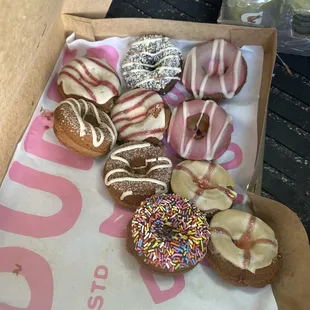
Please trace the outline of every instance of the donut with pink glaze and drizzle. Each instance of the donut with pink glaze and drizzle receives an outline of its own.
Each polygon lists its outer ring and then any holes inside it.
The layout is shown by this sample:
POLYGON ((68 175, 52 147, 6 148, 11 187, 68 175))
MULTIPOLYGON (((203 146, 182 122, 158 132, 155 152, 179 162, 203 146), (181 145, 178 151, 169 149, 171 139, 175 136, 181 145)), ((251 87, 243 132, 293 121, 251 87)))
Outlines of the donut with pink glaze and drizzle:
POLYGON ((134 89, 123 94, 117 101, 111 112, 111 118, 116 127, 119 134, 118 137, 120 141, 149 141, 155 143, 155 144, 162 140, 167 130, 169 122, 171 116, 171 112, 167 104, 163 100, 159 94, 154 91, 145 89, 134 89))
POLYGON ((227 149, 230 143, 233 130, 232 118, 228 115, 224 109, 211 100, 204 101, 196 99, 191 101, 185 101, 175 109, 172 114, 168 131, 167 141, 179 156, 186 159, 197 160, 214 160, 220 157, 227 149))
POLYGON ((103 59, 99 59, 92 57, 80 57, 72 60, 66 65, 61 70, 58 77, 57 82, 60 92, 65 99, 70 97, 77 99, 84 99, 92 102, 100 109, 106 112, 109 112, 114 103, 116 97, 120 96, 120 80, 114 69, 103 59))
POLYGON ((230 99, 239 93, 246 81, 247 73, 247 66, 245 60, 241 54, 241 50, 234 45, 222 39, 218 39, 201 44, 195 47, 190 51, 186 59, 182 78, 182 82, 188 90, 193 93, 194 98, 207 99, 212 99, 218 102, 222 101, 225 99, 230 99))

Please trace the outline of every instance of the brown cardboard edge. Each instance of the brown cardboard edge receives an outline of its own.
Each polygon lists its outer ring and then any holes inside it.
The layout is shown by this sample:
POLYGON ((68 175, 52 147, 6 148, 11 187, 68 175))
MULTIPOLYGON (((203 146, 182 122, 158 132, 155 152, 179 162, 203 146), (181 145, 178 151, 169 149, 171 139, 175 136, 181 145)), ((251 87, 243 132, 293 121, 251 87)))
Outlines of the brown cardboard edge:
POLYGON ((5 120, 1 134, 4 140, 0 143, 4 145, 2 150, 1 161, 1 166, 0 168, 5 167, 4 169, 0 169, 0 187, 6 174, 13 156, 20 140, 22 137, 26 129, 43 91, 48 81, 53 70, 65 41, 63 24, 61 18, 57 18, 44 33, 40 40, 37 50, 33 57, 31 69, 25 76, 24 82, 15 97, 11 103, 13 112, 8 114, 5 120))
POLYGON ((309 241, 305 230, 300 220, 296 214, 284 205, 278 202, 250 193, 249 196, 252 199, 255 215, 262 219, 274 230, 279 243, 279 252, 282 256, 282 265, 280 273, 276 280, 272 285, 273 290, 279 309, 280 310, 307 310, 310 304, 309 284, 310 276, 310 258, 309 241))
POLYGON ((112 2, 112 0, 82 0, 84 1, 76 0, 65 0, 62 9, 62 13, 67 14, 83 17, 92 18, 94 19, 99 18, 105 18, 106 15, 112 2))

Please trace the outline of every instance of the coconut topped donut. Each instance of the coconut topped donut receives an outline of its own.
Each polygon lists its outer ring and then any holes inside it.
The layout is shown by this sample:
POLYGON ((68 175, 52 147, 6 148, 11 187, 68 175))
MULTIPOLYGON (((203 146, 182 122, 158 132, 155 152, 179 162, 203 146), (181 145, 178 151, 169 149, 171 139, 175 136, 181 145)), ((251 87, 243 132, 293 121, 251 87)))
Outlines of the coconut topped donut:
POLYGON ((227 210, 218 213, 214 216, 211 222, 211 235, 212 245, 216 251, 220 254, 222 258, 228 261, 237 267, 254 273, 259 269, 266 267, 272 264, 276 258, 278 253, 278 243, 275 237, 274 231, 264 222, 260 219, 247 213, 237 210, 227 210))
POLYGON ((196 46, 190 51, 186 59, 182 80, 183 83, 188 90, 191 91, 196 99, 213 99, 217 101, 221 101, 226 98, 230 99, 240 91, 246 81, 247 73, 247 65, 238 48, 232 44, 222 39, 216 39, 196 46))
POLYGON ((133 209, 136 209, 144 199, 156 193, 166 193, 168 192, 172 169, 172 164, 169 158, 163 156, 163 152, 160 147, 151 144, 146 142, 129 142, 124 144, 112 152, 105 165, 104 172, 104 181, 112 197, 119 205, 133 209))
POLYGON ((234 192, 234 183, 230 174, 221 166, 215 162, 201 161, 193 161, 187 160, 178 164, 173 171, 171 181, 172 191, 190 200, 201 210, 211 214, 219 210, 225 210, 231 207, 236 196, 236 192, 234 192))
POLYGON ((54 130, 57 137, 65 146, 81 154, 82 155, 95 157, 104 155, 114 147, 117 137, 117 132, 115 127, 108 115, 104 112, 97 109, 95 105, 82 99, 78 100, 71 98, 60 103, 60 104, 56 109, 54 115, 54 130))
POLYGON ((143 88, 156 91, 162 95, 170 91, 181 77, 182 55, 180 51, 169 38, 158 35, 147 35, 140 38, 131 45, 122 65, 123 73, 124 78, 129 88, 143 88))
POLYGON ((64 98, 72 97, 86 99, 95 103, 98 107, 107 112, 112 108, 114 98, 120 94, 120 81, 118 76, 114 69, 103 59, 99 59, 91 57, 80 57, 72 60, 66 65, 61 70, 58 77, 57 84, 59 85, 60 91, 64 98))

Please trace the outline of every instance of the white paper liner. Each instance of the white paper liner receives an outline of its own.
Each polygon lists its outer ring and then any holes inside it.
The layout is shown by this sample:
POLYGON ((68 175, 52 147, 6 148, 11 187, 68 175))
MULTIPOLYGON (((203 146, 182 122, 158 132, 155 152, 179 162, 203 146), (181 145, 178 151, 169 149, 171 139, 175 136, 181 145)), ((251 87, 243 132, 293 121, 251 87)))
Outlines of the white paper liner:
MULTIPOLYGON (((61 54, 26 132, 18 146, 0 191, 0 310, 7 305, 32 309, 135 309, 177 309, 253 309, 275 310, 277 306, 270 286, 260 289, 235 287, 222 280, 213 272, 205 261, 187 274, 176 276, 157 276, 140 267, 134 258, 125 249, 126 226, 133 213, 114 204, 103 183, 101 173, 105 159, 85 159, 67 150, 59 144, 53 132, 49 112, 54 110, 60 98, 55 85, 57 75, 64 63, 76 56, 87 55, 106 58, 110 64, 116 68, 121 77, 120 66, 129 44, 134 38, 112 38, 92 43, 75 39, 71 36, 67 41, 68 45, 61 54)), ((222 104, 223 108, 233 117, 234 129, 231 148, 219 160, 233 176, 239 196, 239 203, 246 200, 243 196, 253 173, 257 148, 257 111, 263 60, 263 49, 257 46, 246 46, 241 49, 248 66, 248 75, 246 84, 238 95, 222 104), (233 150, 237 155, 235 161, 233 150)), ((165 100, 174 106, 189 96, 179 83, 172 92, 165 96, 165 100)), ((198 42, 176 41, 184 56, 198 42)), ((123 91, 127 90, 122 77, 123 91)))

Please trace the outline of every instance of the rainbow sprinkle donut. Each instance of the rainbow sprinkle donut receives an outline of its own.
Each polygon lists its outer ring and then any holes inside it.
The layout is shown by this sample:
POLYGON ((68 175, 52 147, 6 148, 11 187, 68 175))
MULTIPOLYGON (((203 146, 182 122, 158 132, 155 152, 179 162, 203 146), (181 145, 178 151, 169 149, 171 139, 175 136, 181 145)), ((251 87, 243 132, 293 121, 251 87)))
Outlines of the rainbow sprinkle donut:
POLYGON ((164 273, 182 273, 191 270, 203 259, 206 254, 210 234, 206 216, 196 207, 192 203, 178 195, 174 194, 161 194, 159 195, 154 195, 142 202, 139 208, 137 209, 129 226, 129 237, 127 243, 128 250, 136 257, 141 264, 157 272, 164 273))

